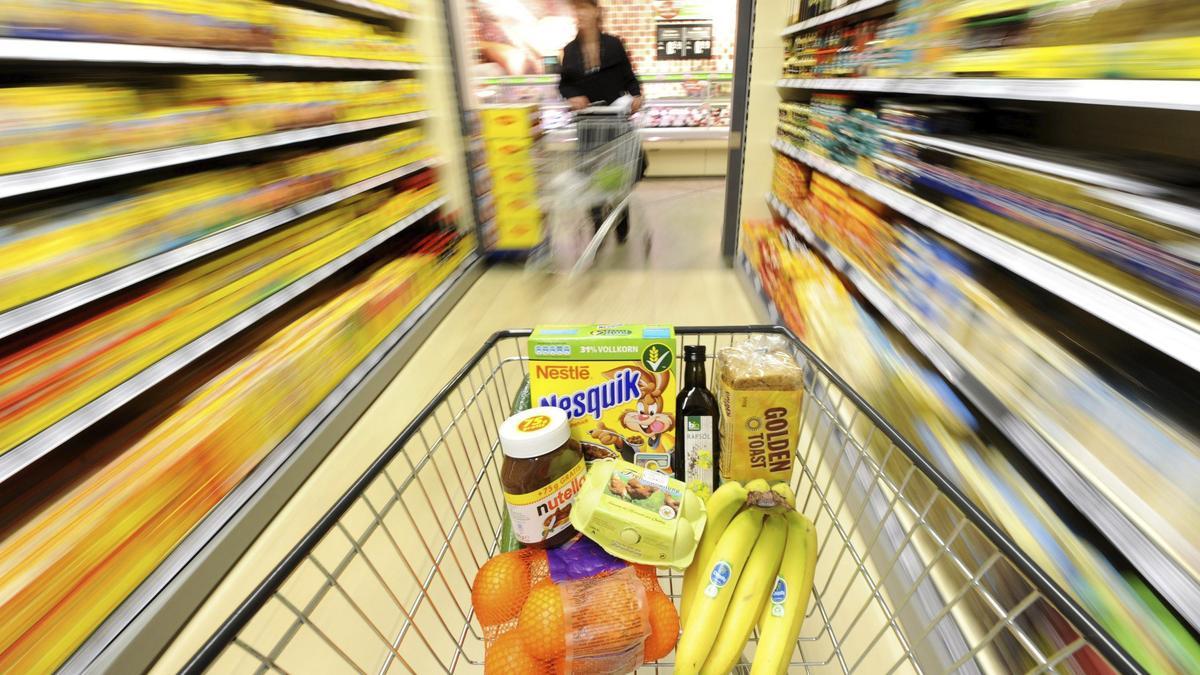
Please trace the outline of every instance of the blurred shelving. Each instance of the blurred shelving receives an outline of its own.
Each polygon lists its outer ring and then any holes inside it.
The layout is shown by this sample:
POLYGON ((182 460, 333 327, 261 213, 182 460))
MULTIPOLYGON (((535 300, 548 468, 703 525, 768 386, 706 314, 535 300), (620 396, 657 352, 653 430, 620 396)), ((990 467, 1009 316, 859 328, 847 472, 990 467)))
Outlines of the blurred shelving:
MULTIPOLYGON (((963 378, 946 385, 941 366, 921 357, 947 340, 945 332, 936 334, 937 317, 911 318, 908 301, 891 299, 895 292, 910 298, 899 282, 894 289, 871 279, 879 270, 868 271, 815 234, 800 215, 769 195, 766 202, 789 220, 756 221, 743 231, 745 248, 737 254, 739 277, 772 322, 782 320, 850 381, 921 453, 1019 544, 1029 557, 1083 605, 1143 665, 1171 668, 1195 662, 1197 645, 1180 622, 1146 588, 1125 557, 1109 555, 1111 533, 1091 526, 1080 513, 1089 503, 1062 496, 995 426, 985 421, 991 417, 962 395, 963 378), (915 338, 928 331, 930 340, 917 347, 915 338)), ((803 207, 819 218, 838 217, 804 198, 803 207)), ((923 564, 934 565, 938 552, 928 550, 923 564)), ((982 582, 990 588, 1002 588, 1005 583, 994 578, 982 582)), ((1126 659, 1120 672, 1141 672, 1126 659)), ((1011 664, 998 672, 1023 672, 1026 668, 1011 664)), ((919 247, 915 239, 904 237, 900 240, 919 247)), ((821 226, 841 229, 832 220, 821 226)), ((855 238, 846 230, 834 236, 855 238)), ((952 286, 955 282, 946 277, 939 283, 952 286)), ((854 252, 861 259, 869 246, 854 252)))
POLYGON ((1102 169, 1064 163, 1053 158, 1045 157, 1032 148, 1014 147, 1012 143, 967 142, 925 134, 889 131, 887 135, 922 146, 934 148, 1026 169, 1083 183, 1106 190, 1102 195, 1108 200, 1153 218, 1158 221, 1200 234, 1200 205, 1185 203, 1156 185, 1126 174, 1115 173, 1109 168, 1102 169))
MULTIPOLYGON (((479 257, 472 252, 435 287, 314 409, 212 510, 64 664, 64 670, 93 668, 102 664, 114 666, 104 652, 111 644, 135 642, 158 613, 185 600, 208 573, 221 574, 233 561, 204 554, 253 535, 257 525, 249 513, 273 513, 282 507, 307 476, 380 393, 460 297, 482 273, 479 257)), ((146 655, 133 655, 141 667, 146 655)))
POLYGON ((233 317, 43 430, 0 456, 0 484, 142 394, 307 292, 402 231, 446 204, 446 197, 439 197, 389 226, 340 256, 281 288, 246 310, 233 317))
POLYGON ((1196 370, 1200 370, 1200 327, 1186 317, 1141 304, 1118 289, 1083 271, 1056 260, 932 205, 912 195, 781 140, 776 140, 773 145, 775 149, 881 201, 899 212, 953 240, 1167 354, 1196 370))
POLYGON ((340 189, 311 198, 266 215, 251 219, 190 243, 135 263, 10 310, 0 313, 0 339, 78 308, 141 282, 312 214, 349 198, 437 164, 436 160, 421 160, 340 189))
POLYGON ((450 73, 423 65, 450 58, 439 5, 410 5, 402 0, 290 0, 278 3, 211 3, 154 9, 143 3, 21 3, 1 20, 0 67, 12 76, 5 103, 12 111, 9 172, 0 177, 5 216, 0 235, 12 265, 0 324, 0 355, 5 364, 0 406, 6 437, 0 457, 1 510, 12 519, 0 541, 5 565, 17 560, 32 571, 2 588, 12 617, 0 632, 0 661, 24 669, 144 671, 293 493, 330 452, 479 273, 479 261, 461 209, 463 159, 442 127, 460 114, 450 73), (149 478, 152 467, 121 475, 121 462, 137 452, 192 478, 166 486, 149 478), (75 488, 108 503, 93 511, 54 510, 75 488), (22 549, 27 532, 58 532, 56 551, 22 549), (98 531, 137 543, 101 549, 85 534, 98 531), (76 556, 72 576, 56 575, 57 555, 76 556), (194 427, 162 420, 173 414, 212 422, 194 427), (110 578, 101 592, 89 581, 100 569, 110 578), (41 632, 63 615, 70 628, 41 632))
POLYGON ((858 0, 844 5, 839 8, 790 25, 780 33, 783 37, 789 36, 801 31, 820 26, 867 12, 896 1, 897 0, 858 0))
POLYGON ((282 131, 268 134, 195 145, 159 149, 45 168, 0 176, 0 199, 33 193, 217 158, 225 157, 392 126, 397 126, 427 119, 429 112, 416 112, 319 126, 282 131))
POLYGON ((1200 80, 1102 79, 939 78, 863 78, 785 78, 778 81, 777 86, 783 89, 822 91, 845 91, 890 94, 919 94, 949 97, 984 98, 1146 108, 1186 111, 1200 111, 1200 80))
MULTIPOLYGON (((740 245, 734 259, 744 284, 772 321, 783 320, 821 344, 817 351, 857 387, 987 512, 1132 656, 1134 671, 1190 672, 1200 647, 1200 548, 1195 547, 1197 434, 1194 387, 1200 376, 1200 320, 1193 296, 1200 198, 1196 197, 1190 114, 1200 110, 1200 81, 1195 74, 1196 12, 1188 1, 1075 2, 834 0, 757 7, 751 73, 770 72, 773 86, 748 88, 749 110, 778 107, 776 120, 750 115, 745 128, 740 245)), ((928 670, 955 669, 965 661, 930 654, 928 670)), ((1040 643, 1066 637, 1048 624, 1029 634, 1040 643)), ((986 613, 954 618, 959 625, 992 620, 986 613)))
POLYGON ((880 314, 936 367, 943 377, 965 395, 1101 531, 1107 534, 1190 622, 1200 619, 1192 610, 1200 605, 1200 581, 1189 567, 1190 552, 1177 550, 1168 542, 1186 539, 1137 496, 1137 491, 1101 477, 1103 463, 1069 431, 1045 426, 1046 419, 1028 409, 1013 408, 994 392, 1000 390, 995 375, 982 370, 977 361, 969 358, 970 349, 957 343, 951 335, 927 328, 927 321, 873 279, 833 245, 817 236, 804 218, 773 195, 766 196, 770 207, 789 224, 793 232, 824 257, 831 267, 843 275, 880 314), (1146 525, 1152 521, 1158 524, 1152 529, 1146 525))
POLYGON ((847 278, 867 300, 937 367, 950 382, 961 388, 969 384, 979 386, 967 387, 973 391, 987 391, 975 379, 970 379, 961 366, 914 320, 872 279, 852 264, 835 247, 816 236, 802 216, 791 209, 775 196, 769 194, 766 198, 772 210, 786 221, 795 233, 812 248, 822 254, 831 267, 847 278))
POLYGON ((748 292, 756 301, 757 308, 766 319, 773 325, 779 325, 781 321, 781 316, 774 302, 766 292, 761 280, 753 268, 744 251, 738 251, 736 262, 734 266, 739 278, 748 292))
POLYGON ((268 68, 410 72, 422 69, 423 64, 398 61, 313 56, 293 54, 98 42, 44 40, 16 38, 0 38, 0 62, 120 65, 189 66, 232 68, 268 68))

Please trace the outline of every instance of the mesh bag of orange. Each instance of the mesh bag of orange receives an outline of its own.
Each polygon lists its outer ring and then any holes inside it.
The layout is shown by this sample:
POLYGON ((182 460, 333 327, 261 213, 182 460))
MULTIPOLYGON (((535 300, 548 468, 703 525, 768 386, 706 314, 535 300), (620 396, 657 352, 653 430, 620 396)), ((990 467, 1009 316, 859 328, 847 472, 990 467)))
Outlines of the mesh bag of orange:
MULTIPOLYGON (((485 673, 588 674, 625 673, 664 657, 674 648, 679 630, 678 614, 673 603, 663 592, 653 567, 628 564, 616 559, 584 569, 594 574, 570 579, 571 572, 556 574, 554 561, 548 559, 546 550, 526 549, 497 555, 482 566, 473 585, 472 600, 488 645, 485 660, 485 673)), ((589 548, 593 543, 580 539, 573 543, 589 548)), ((588 549, 585 557, 602 560, 588 549)))

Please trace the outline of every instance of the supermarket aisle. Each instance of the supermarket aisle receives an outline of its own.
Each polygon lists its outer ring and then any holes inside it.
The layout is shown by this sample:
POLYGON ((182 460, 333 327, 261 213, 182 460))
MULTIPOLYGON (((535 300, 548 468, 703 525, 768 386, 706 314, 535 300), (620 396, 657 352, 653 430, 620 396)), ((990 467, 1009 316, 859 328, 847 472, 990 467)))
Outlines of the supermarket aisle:
POLYGON ((631 234, 629 246, 606 245, 599 254, 597 267, 608 270, 614 269, 695 270, 720 268, 719 251, 721 219, 724 206, 725 181, 719 179, 662 179, 646 181, 640 184, 631 207, 631 234))
POLYGON ((647 181, 638 186, 629 244, 617 247, 614 240, 605 244, 591 273, 572 285, 512 267, 492 267, 463 298, 390 385, 268 527, 158 663, 154 672, 174 672, 329 506, 398 433, 413 416, 494 331, 510 327, 527 327, 538 323, 609 322, 657 322, 673 324, 750 323, 760 319, 733 272, 721 264, 719 249, 724 183, 720 179, 647 181))

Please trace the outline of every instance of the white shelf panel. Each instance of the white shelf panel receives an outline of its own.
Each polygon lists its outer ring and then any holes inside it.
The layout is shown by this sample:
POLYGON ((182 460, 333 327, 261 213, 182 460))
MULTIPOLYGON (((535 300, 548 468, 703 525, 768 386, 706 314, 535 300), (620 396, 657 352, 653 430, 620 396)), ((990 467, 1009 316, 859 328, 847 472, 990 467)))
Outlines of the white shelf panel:
POLYGON ((416 18, 416 15, 411 12, 394 8, 368 0, 307 0, 313 4, 340 10, 362 16, 385 19, 400 19, 407 20, 416 18))
POLYGON ((1195 111, 1200 111, 1200 80, 1074 79, 957 78, 787 78, 778 80, 777 85, 782 88, 828 91, 854 91, 888 93, 924 94, 957 97, 988 98, 1195 111))
POLYGON ((998 144, 971 143, 921 134, 902 132, 888 132, 892 137, 920 145, 1005 164, 1064 178, 1097 187, 1094 192, 1099 196, 1165 223, 1200 234, 1200 208, 1158 197, 1167 193, 1163 188, 1145 181, 1084 166, 1076 166, 1020 152, 1014 152, 998 144))
POLYGON ((0 41, 0 61, 76 63, 100 63, 146 65, 175 65, 228 67, 369 70, 401 72, 422 69, 422 64, 370 59, 343 58, 200 48, 75 41, 41 40, 3 37, 0 41))
POLYGON ((890 3, 896 0, 859 0, 834 10, 788 26, 780 35, 787 37, 798 32, 826 24, 865 12, 890 3))
POLYGON ((97 300, 150 278, 294 221, 361 193, 437 164, 434 160, 424 160, 406 165, 335 191, 313 197, 275 212, 249 220, 203 238, 132 264, 7 311, 0 314, 0 339, 97 300))
POLYGON ((772 143, 775 149, 875 198, 899 212, 1075 305, 1196 370, 1200 370, 1200 328, 1183 319, 1160 312, 1081 272, 1040 253, 991 232, 971 222, 936 207, 908 193, 866 176, 781 140, 772 143))

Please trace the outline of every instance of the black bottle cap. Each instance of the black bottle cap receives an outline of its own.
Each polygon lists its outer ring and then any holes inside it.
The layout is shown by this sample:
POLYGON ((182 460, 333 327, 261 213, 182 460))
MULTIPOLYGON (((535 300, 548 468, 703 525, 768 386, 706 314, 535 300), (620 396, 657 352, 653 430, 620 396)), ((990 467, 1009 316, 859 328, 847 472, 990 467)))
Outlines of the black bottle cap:
POLYGON ((703 345, 689 345, 684 347, 684 362, 691 362, 704 361, 706 357, 706 347, 703 345))

